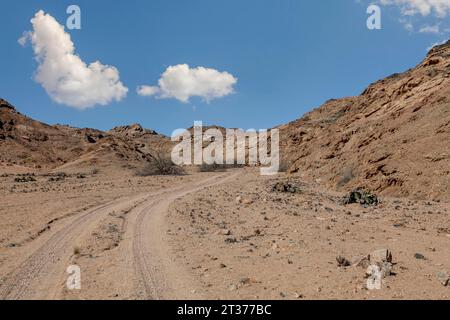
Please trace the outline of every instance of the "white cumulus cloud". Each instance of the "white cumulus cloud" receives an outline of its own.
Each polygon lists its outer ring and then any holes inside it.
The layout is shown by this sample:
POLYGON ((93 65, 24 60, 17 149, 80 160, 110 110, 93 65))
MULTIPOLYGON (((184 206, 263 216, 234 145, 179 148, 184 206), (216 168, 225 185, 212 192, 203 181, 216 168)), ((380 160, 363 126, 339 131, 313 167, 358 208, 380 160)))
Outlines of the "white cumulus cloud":
POLYGON ((214 69, 202 67, 190 68, 186 63, 168 67, 159 80, 157 86, 152 86, 144 85, 137 88, 137 93, 142 96, 155 96, 162 99, 174 98, 186 104, 191 97, 200 97, 209 102, 215 99, 227 96, 234 92, 234 86, 238 80, 234 76, 227 72, 220 72, 214 69))
POLYGON ((409 16, 411 16, 419 14, 423 16, 427 16, 433 13, 442 18, 446 16, 450 11, 450 0, 381 0, 381 3, 385 5, 396 5, 400 7, 403 14, 409 16))
POLYGON ((38 65, 35 79, 46 91, 55 102, 83 110, 98 105, 106 105, 114 101, 119 101, 126 97, 128 89, 121 83, 118 70, 114 66, 103 65, 99 60, 87 65, 75 52, 75 47, 70 36, 58 22, 55 18, 41 10, 37 12, 31 22, 34 30, 27 33, 18 40, 21 45, 25 44, 25 39, 31 41, 38 65))

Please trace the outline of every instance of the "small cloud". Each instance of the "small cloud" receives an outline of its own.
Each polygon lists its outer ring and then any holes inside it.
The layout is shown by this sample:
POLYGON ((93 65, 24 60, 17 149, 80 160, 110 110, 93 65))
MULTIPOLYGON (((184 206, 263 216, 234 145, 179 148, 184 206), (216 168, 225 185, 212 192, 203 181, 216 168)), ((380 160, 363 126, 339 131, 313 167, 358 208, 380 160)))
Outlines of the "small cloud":
POLYGON ((402 15, 409 16, 420 15, 424 16, 428 16, 433 13, 438 17, 442 18, 446 17, 449 12, 450 14, 450 0, 380 0, 381 4, 386 5, 394 5, 399 7, 401 11, 402 15))
POLYGON ((420 28, 419 32, 422 33, 435 34, 439 34, 440 32, 440 26, 438 25, 429 26, 431 25, 426 25, 421 28, 420 28))
POLYGON ((393 7, 398 9, 401 15, 399 19, 400 22, 407 31, 411 33, 416 32, 427 34, 441 34, 444 29, 448 28, 446 18, 450 13, 450 0, 376 0, 381 5, 393 7), (417 27, 422 24, 422 27, 417 27))
POLYGON ((137 88, 137 93, 142 96, 155 96, 160 99, 176 99, 184 103, 188 103, 191 97, 200 97, 209 102, 215 99, 222 98, 235 92, 233 86, 239 81, 234 76, 227 72, 220 72, 214 69, 202 67, 191 68, 186 64, 181 64, 168 67, 159 80, 157 86, 152 86, 144 85, 137 88))
POLYGON ((25 47, 27 43, 31 38, 31 36, 30 32, 24 32, 22 36, 18 39, 18 43, 23 47, 25 47))
POLYGON ((408 32, 412 32, 414 31, 414 27, 412 23, 404 23, 403 25, 406 31, 407 30, 408 32))
POLYGON ((25 34, 18 40, 21 45, 25 45, 27 41, 31 41, 38 67, 35 77, 36 82, 42 85, 51 98, 57 103, 62 104, 82 110, 98 105, 106 105, 113 101, 119 101, 126 97, 128 90, 120 81, 119 72, 114 66, 103 65, 99 60, 87 65, 75 52, 75 47, 70 36, 58 22, 55 18, 41 10, 35 14, 31 21, 34 30, 25 34))
POLYGON ((145 85, 137 87, 137 91, 138 95, 143 96, 153 96, 159 93, 160 91, 159 87, 155 86, 150 86, 145 85))

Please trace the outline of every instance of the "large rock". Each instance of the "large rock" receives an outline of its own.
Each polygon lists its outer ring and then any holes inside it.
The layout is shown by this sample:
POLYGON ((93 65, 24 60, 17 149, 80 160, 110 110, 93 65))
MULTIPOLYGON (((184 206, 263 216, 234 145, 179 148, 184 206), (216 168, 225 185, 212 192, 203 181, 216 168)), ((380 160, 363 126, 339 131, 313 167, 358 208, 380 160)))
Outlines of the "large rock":
POLYGON ((448 272, 444 271, 440 271, 437 275, 437 277, 439 281, 443 286, 447 286, 450 285, 450 276, 448 272))

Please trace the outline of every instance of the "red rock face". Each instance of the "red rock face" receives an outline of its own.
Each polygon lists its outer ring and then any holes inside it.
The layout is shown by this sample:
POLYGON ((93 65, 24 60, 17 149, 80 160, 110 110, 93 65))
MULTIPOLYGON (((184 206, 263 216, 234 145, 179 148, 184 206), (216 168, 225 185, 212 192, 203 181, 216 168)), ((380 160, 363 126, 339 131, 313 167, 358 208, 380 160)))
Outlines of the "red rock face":
POLYGON ((450 118, 450 43, 431 49, 423 62, 416 67, 402 74, 396 74, 370 85, 360 96, 328 101, 322 106, 296 121, 281 127, 282 154, 292 173, 308 179, 312 179, 329 187, 346 190, 358 187, 364 187, 385 195, 406 196, 421 199, 450 199, 450 118))

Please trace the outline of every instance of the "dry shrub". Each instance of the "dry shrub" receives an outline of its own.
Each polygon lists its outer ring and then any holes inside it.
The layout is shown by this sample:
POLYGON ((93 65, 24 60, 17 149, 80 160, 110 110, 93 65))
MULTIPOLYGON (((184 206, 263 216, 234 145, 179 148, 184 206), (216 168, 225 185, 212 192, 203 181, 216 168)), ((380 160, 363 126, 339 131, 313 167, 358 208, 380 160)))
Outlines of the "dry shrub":
POLYGON ((149 176, 164 175, 181 175, 185 173, 183 168, 174 164, 168 155, 163 154, 158 152, 156 153, 145 167, 137 172, 137 175, 143 177, 149 176))
POLYGON ((215 164, 208 164, 204 163, 200 166, 199 167, 199 171, 202 172, 223 172, 227 170, 228 169, 239 168, 243 168, 244 166, 245 165, 235 164, 219 164, 213 163, 215 164))
POLYGON ((204 163, 200 166, 199 167, 199 171, 202 172, 216 172, 220 171, 221 172, 226 171, 226 165, 220 165, 215 163, 213 164, 208 164, 204 163))

